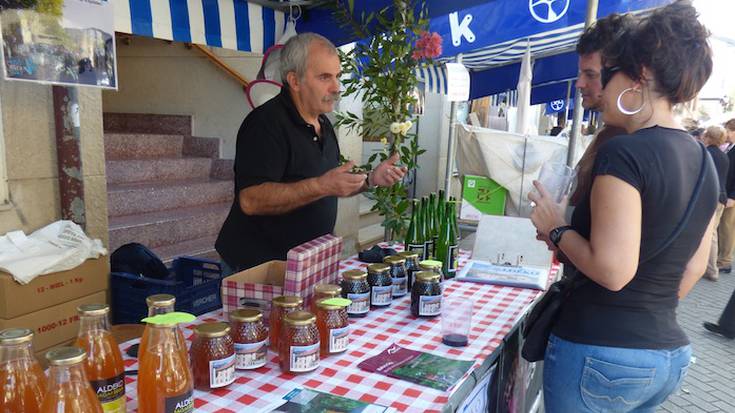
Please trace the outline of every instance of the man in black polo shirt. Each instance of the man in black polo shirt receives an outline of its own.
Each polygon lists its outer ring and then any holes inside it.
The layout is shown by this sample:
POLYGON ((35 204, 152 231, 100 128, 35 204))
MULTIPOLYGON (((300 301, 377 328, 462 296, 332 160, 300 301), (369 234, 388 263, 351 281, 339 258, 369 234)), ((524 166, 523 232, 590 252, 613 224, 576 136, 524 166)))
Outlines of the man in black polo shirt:
POLYGON ((380 164, 369 175, 352 173, 353 161, 339 167, 340 152, 334 129, 324 113, 332 112, 340 94, 340 61, 335 47, 329 40, 317 34, 303 33, 290 39, 281 51, 281 77, 284 85, 280 94, 251 112, 244 120, 238 132, 235 162, 235 199, 217 239, 216 249, 227 265, 226 272, 236 272, 273 259, 285 260, 288 250, 302 243, 333 231, 337 213, 337 197, 353 196, 372 186, 390 186, 402 178, 407 170, 395 165, 399 158, 397 154, 380 164))

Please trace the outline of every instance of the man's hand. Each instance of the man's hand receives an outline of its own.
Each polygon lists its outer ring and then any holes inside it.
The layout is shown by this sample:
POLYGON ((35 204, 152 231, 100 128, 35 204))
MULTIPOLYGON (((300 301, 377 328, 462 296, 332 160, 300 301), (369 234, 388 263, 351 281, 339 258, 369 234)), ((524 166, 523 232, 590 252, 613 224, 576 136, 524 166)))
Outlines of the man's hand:
POLYGON ((389 187, 391 186, 403 178, 407 171, 407 167, 399 167, 394 165, 400 160, 399 154, 395 152, 392 156, 381 163, 371 172, 369 184, 384 187, 389 187))
POLYGON ((735 199, 729 198, 728 198, 726 202, 725 208, 730 208, 734 206, 735 206, 735 199))
POLYGON ((366 178, 366 174, 356 173, 352 173, 351 171, 355 164, 351 161, 346 163, 327 172, 323 175, 317 178, 318 185, 326 196, 332 196, 345 197, 353 195, 359 191, 364 185, 366 178))

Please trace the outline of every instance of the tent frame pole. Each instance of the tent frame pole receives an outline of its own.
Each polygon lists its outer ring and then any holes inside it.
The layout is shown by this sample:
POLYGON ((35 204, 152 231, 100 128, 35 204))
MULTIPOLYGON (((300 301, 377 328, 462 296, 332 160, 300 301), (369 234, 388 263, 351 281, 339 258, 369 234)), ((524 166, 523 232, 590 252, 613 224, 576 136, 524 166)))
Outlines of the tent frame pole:
MULTIPOLYGON (((567 165, 573 168, 574 164, 576 144, 581 132, 581 126, 583 113, 582 104, 581 89, 576 89, 575 92, 573 119, 572 128, 568 144, 567 165)), ((599 0, 587 0, 587 6, 585 24, 585 28, 590 27, 596 21, 598 10, 599 0)))
MULTIPOLYGON (((451 184, 454 168, 454 161, 456 149, 455 140, 456 132, 457 102, 453 101, 450 107, 449 129, 448 140, 446 166, 444 185, 445 194, 444 195, 447 202, 450 197, 451 184)), ((456 63, 462 63, 462 54, 459 54, 456 59, 456 63)))

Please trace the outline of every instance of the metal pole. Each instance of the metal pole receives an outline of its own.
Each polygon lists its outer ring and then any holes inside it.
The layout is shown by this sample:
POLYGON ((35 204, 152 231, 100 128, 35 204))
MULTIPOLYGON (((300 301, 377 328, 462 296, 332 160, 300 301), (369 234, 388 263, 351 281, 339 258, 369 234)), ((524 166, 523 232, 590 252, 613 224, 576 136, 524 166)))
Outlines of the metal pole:
MULTIPOLYGON (((446 166, 444 187, 445 193, 445 200, 449 201, 451 182, 454 168, 455 146, 455 129, 457 106, 457 102, 451 102, 450 112, 448 144, 446 166)), ((456 60, 457 64, 462 62, 462 56, 461 54, 457 56, 456 60)))
MULTIPOLYGON (((581 124, 583 115, 581 90, 576 89, 575 93, 574 106, 573 123, 568 145, 567 165, 573 167, 576 143, 581 131, 581 124)), ((585 28, 589 27, 595 22, 597 14, 599 0, 587 0, 587 6, 585 24, 585 28)))
POLYGON ((565 103, 564 125, 558 125, 564 127, 565 127, 568 119, 569 111, 569 106, 571 98, 572 88, 572 82, 573 81, 569 80, 568 85, 565 103))

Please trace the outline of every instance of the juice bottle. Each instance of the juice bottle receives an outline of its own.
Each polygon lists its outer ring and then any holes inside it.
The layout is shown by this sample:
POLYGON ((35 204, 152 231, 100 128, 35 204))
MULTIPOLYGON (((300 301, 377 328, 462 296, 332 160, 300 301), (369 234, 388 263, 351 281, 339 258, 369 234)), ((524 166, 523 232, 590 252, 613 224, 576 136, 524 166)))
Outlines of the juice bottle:
POLYGON ((43 395, 46 390, 46 377, 37 360, 33 357, 32 348, 33 333, 30 329, 12 328, 0 331, 0 412, 35 413, 40 411, 43 395))
POLYGON ((87 357, 86 351, 78 347, 60 347, 47 352, 46 357, 50 365, 49 372, 48 385, 41 409, 41 413, 103 413, 102 407, 86 376, 84 368, 84 362, 87 357))
POLYGON ((139 405, 139 413, 186 413, 193 412, 193 378, 185 345, 179 338, 179 330, 176 323, 160 324, 148 323, 149 330, 147 347, 140 360, 137 389, 139 405))
MULTIPOLYGON (((159 314, 173 313, 176 299, 175 296, 168 294, 156 294, 147 297, 146 301, 148 308, 148 318, 159 314)), ((142 356, 146 353, 146 349, 149 332, 149 327, 146 323, 139 346, 138 353, 139 364, 142 363, 142 356)), ((183 356, 188 357, 186 349, 186 341, 184 336, 180 329, 177 326, 177 335, 183 347, 183 356)))
POLYGON ((85 373, 103 408, 105 413, 125 413, 126 409, 125 384, 125 377, 123 359, 118 344, 110 332, 109 319, 110 307, 106 304, 89 304, 79 306, 77 310, 80 317, 80 328, 75 345, 87 351, 87 358, 85 362, 85 373))

